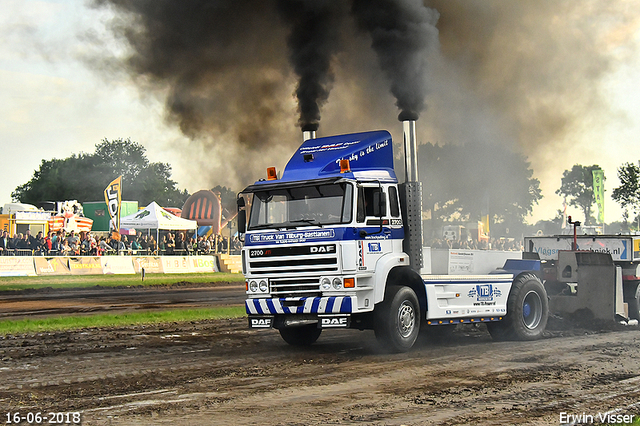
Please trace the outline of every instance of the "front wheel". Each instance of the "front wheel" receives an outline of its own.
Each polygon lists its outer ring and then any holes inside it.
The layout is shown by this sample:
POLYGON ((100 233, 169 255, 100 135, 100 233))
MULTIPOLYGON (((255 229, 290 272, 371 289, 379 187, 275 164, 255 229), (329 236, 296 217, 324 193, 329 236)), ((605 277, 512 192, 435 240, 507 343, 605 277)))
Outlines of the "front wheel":
POLYGON ((293 346, 308 346, 314 343, 319 337, 322 331, 323 330, 319 328, 314 324, 296 327, 285 327, 279 329, 280 334, 284 341, 293 346))
POLYGON ((420 328, 420 316, 418 300, 416 294, 411 288, 403 286, 393 286, 388 289, 385 295, 385 300, 377 306, 374 312, 374 331, 377 339, 382 346, 387 350, 391 352, 406 352, 413 346, 418 336, 420 328))
POLYGON ((507 303, 507 313, 503 320, 499 322, 486 323, 488 330, 494 340, 535 340, 542 337, 548 318, 548 301, 546 292, 538 277, 532 274, 524 274, 514 280, 507 303))

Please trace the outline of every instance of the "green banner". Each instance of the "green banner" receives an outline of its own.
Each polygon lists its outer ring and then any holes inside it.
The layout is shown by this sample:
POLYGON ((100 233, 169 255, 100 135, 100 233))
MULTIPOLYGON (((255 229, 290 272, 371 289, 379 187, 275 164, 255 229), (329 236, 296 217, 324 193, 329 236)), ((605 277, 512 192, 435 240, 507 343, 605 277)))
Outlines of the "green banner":
POLYGON ((604 225, 604 171, 600 169, 595 169, 592 171, 593 177, 593 182, 594 196, 598 209, 598 213, 597 222, 604 225))

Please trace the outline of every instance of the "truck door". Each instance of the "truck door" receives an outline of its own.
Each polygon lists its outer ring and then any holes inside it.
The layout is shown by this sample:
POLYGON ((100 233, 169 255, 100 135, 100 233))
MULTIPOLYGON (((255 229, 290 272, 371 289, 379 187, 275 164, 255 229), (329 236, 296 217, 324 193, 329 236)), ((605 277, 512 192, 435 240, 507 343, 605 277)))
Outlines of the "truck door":
MULTIPOLYGON (((356 221, 359 231, 365 230, 365 233, 360 233, 356 240, 357 248, 357 262, 359 271, 374 271, 375 269, 377 260, 385 254, 392 251, 391 231, 389 226, 390 220, 388 213, 389 200, 388 195, 383 186, 378 185, 374 186, 362 186, 358 187, 356 221)), ((396 207, 390 210, 396 210, 396 207)))

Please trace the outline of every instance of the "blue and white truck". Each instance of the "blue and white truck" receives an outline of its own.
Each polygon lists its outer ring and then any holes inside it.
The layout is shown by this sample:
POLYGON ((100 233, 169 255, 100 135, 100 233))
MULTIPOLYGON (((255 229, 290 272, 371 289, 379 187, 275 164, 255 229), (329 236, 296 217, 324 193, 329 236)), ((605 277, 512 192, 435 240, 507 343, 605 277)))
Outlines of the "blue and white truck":
POLYGON ((315 133, 305 134, 304 141, 288 162, 281 175, 273 168, 267 169, 267 176, 244 189, 238 198, 239 230, 244 239, 242 254, 243 272, 246 278, 246 309, 250 328, 276 328, 287 343, 294 345, 309 345, 317 340, 323 329, 338 328, 374 329, 376 338, 390 351, 399 352, 410 350, 422 327, 449 327, 462 323, 486 323, 493 338, 531 340, 541 337, 548 319, 548 300, 544 287, 536 273, 521 271, 517 274, 473 275, 419 275, 422 264, 422 228, 421 187, 417 174, 417 143, 415 135, 415 121, 404 121, 405 179, 400 185, 394 169, 392 136, 385 130, 315 138, 315 133))

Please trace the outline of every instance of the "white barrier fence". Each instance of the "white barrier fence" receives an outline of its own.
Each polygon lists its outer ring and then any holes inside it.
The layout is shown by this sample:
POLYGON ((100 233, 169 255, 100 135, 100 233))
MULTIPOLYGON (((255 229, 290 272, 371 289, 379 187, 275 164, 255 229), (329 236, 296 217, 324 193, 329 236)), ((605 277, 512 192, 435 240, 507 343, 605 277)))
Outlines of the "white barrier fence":
POLYGON ((0 256, 0 276, 36 276, 59 275, 92 275, 115 274, 132 274, 141 273, 143 269, 147 273, 209 273, 220 272, 217 256, 203 255, 201 256, 88 256, 66 257, 24 256, 0 256))

